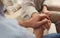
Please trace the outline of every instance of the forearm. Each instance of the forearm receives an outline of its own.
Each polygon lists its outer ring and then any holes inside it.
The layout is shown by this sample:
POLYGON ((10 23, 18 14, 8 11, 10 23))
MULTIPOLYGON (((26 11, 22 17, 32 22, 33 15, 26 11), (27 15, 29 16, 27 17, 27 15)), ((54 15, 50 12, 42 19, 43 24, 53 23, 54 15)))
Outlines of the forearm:
POLYGON ((26 0, 28 1, 22 2, 22 6, 20 15, 20 19, 23 19, 19 22, 22 26, 26 27, 24 26, 29 27, 29 22, 26 21, 30 19, 31 19, 33 14, 36 13, 37 13, 37 11, 34 6, 34 3, 32 1, 26 0))
POLYGON ((31 23, 32 23, 34 19, 33 20, 33 16, 39 14, 35 12, 35 13, 32 14, 30 19, 28 20, 20 20, 19 23, 21 26, 27 27, 31 27, 31 23))
POLYGON ((31 0, 25 0, 25 2, 22 2, 21 14, 20 12, 21 15, 20 15, 23 20, 25 20, 25 21, 30 19, 32 15, 32 14, 36 12, 36 13, 39 12, 35 9, 35 5, 33 1, 31 0))
POLYGON ((29 23, 30 22, 21 20, 20 22, 19 20, 19 24, 22 26, 27 28, 30 27, 29 23))
POLYGON ((36 35, 36 38, 43 38, 43 34, 44 30, 39 28, 34 30, 34 34, 36 35))

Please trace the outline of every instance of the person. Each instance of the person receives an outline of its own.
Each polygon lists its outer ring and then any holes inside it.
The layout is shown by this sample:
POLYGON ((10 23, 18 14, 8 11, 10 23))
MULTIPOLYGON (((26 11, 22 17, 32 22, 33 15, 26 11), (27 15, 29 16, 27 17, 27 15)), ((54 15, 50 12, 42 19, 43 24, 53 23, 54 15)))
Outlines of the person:
MULTIPOLYGON (((24 4, 22 4, 24 8, 23 9, 22 11, 23 13, 22 14, 24 14, 24 12, 28 13, 29 12, 30 13, 30 12, 33 13, 32 11, 29 11, 34 9, 34 14, 35 12, 41 12, 41 8, 42 8, 42 6, 47 7, 47 4, 49 4, 47 3, 48 2, 48 0, 32 0, 32 1, 31 0, 30 1, 29 0, 27 1, 27 0, 25 0, 26 2, 24 2, 24 4), (43 5, 41 6, 41 5, 43 5), (26 8, 28 8, 26 9, 26 8), (27 9, 29 9, 27 10, 27 9), (24 12, 23 11, 24 10, 24 12)), ((60 18, 59 17, 60 17, 60 15, 59 15, 60 13, 54 13, 54 12, 51 12, 47 10, 47 12, 44 13, 49 13, 50 14, 50 19, 51 19, 51 21, 56 25, 56 30, 57 30, 57 32, 59 33, 60 31, 59 27, 60 25, 59 24, 60 24, 60 18), (55 18, 55 19, 54 18, 55 18)), ((27 14, 27 15, 25 14, 27 18, 26 19, 29 18, 30 16, 29 16, 30 14, 27 14)))
MULTIPOLYGON (((43 4, 44 9, 47 9, 47 10, 44 10, 48 12, 44 12, 50 14, 50 18, 53 24, 54 23, 55 24, 57 33, 60 33, 60 28, 59 30, 60 24, 60 20, 59 16, 60 18, 60 13, 58 12, 52 12, 48 10, 48 7, 49 5, 48 4, 49 0, 45 0, 43 4)), ((52 0, 49 1, 55 2, 55 0, 52 1, 52 0)), ((58 4, 58 3, 57 2, 57 4, 58 4)), ((52 11, 53 11, 53 10, 52 9, 52 11)))
MULTIPOLYGON (((25 17, 26 17, 27 20, 29 18, 31 17, 31 12, 32 14, 37 13, 41 11, 41 5, 43 0, 25 0, 23 4, 23 7, 22 7, 22 14, 21 14, 21 17, 22 15, 26 15, 25 17), (27 13, 27 15, 25 13, 27 13), (36 3, 34 4, 34 3, 36 3), (35 8, 35 7, 37 7, 35 8), (35 4, 36 4, 36 5, 35 4), (27 9, 28 9, 28 10, 27 9)), ((52 34, 52 36, 50 35, 45 38, 59 38, 59 36, 60 34, 57 33, 57 34, 52 34), (58 37, 55 37, 55 35, 58 37)), ((34 32, 36 34, 37 38, 40 38, 41 35, 39 35, 41 31, 39 28, 37 30, 35 29, 35 32, 34 32), (36 31, 38 31, 36 32, 36 31)), ((46 10, 44 9, 43 12, 48 12, 47 9, 46 10)), ((46 5, 43 5, 44 8, 46 7, 46 5)), ((24 21, 25 19, 23 19, 24 21)), ((50 16, 50 15, 48 14, 50 16)), ((36 15, 35 15, 36 16, 36 15)), ((23 18, 23 17, 22 17, 23 18)), ((23 25, 24 26, 24 25, 23 25)), ((42 37, 41 38, 42 38, 42 37)))
MULTIPOLYGON (((48 16, 46 14, 42 14, 36 13, 32 14, 32 16, 29 20, 25 21, 22 21, 21 19, 20 24, 21 22, 20 26, 16 19, 10 19, 5 17, 4 13, 5 9, 4 5, 1 1, 1 0, 0 1, 0 38, 38 38, 36 34, 38 33, 33 34, 28 32, 26 28, 24 27, 31 27, 35 29, 38 28, 42 27, 44 30, 45 28, 48 29, 49 29, 50 25, 50 21, 48 16), (45 27, 44 29, 43 26, 45 27), (48 25, 45 25, 46 24, 48 25), (47 26, 48 26, 49 27, 47 27, 47 26), (36 36, 35 37, 35 35, 36 35, 36 36)), ((42 34, 39 35, 41 35, 40 38, 42 37, 42 34)), ((40 29, 40 31, 41 31, 41 30, 40 29)), ((42 29, 42 31, 43 31, 43 30, 42 29)))

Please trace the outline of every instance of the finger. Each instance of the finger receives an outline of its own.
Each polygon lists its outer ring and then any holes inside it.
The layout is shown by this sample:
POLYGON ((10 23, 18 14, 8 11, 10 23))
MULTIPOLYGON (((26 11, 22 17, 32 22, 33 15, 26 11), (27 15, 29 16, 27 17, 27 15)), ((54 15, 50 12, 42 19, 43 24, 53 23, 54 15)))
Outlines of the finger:
POLYGON ((39 25, 43 25, 47 23, 48 21, 49 20, 45 19, 36 23, 39 25))
POLYGON ((46 27, 43 25, 42 26, 42 27, 45 31, 46 27))
POLYGON ((49 19, 50 20, 49 16, 45 14, 40 14, 40 18, 44 19, 45 18, 49 19))
POLYGON ((51 21, 49 19, 48 24, 49 29, 47 30, 49 30, 51 25, 51 21))
POLYGON ((45 26, 48 31, 50 28, 50 26, 51 24, 49 19, 48 22, 45 26))
POLYGON ((49 18, 51 14, 50 13, 50 12, 42 12, 45 14, 49 16, 49 18))
POLYGON ((41 10, 45 12, 46 10, 47 12, 47 6, 46 5, 42 7, 44 8, 41 10))
POLYGON ((49 29, 49 26, 47 24, 43 25, 47 28, 45 29, 49 29))
POLYGON ((46 24, 41 26, 43 27, 44 31, 45 29, 49 29, 48 25, 46 24))

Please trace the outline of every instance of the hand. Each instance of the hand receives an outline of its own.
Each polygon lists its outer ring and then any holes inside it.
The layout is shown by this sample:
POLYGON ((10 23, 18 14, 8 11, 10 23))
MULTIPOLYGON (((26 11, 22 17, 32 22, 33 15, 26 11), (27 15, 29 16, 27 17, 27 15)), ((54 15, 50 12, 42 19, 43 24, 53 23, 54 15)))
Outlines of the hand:
POLYGON ((21 21, 19 22, 21 26, 21 25, 25 27, 32 27, 32 28, 37 28, 37 27, 40 27, 40 25, 46 24, 48 21, 47 19, 49 19, 49 17, 46 14, 39 14, 39 13, 36 13, 32 15, 31 19, 27 20, 27 21, 23 21, 22 19, 21 21), (42 19, 45 19, 45 20, 42 20, 42 19), (47 19, 44 18, 47 18, 47 19), (42 21, 41 21, 42 20, 42 21))
POLYGON ((42 25, 47 24, 49 17, 47 15, 43 14, 34 14, 30 20, 29 19, 30 25, 30 27, 35 28, 37 28, 41 26, 42 25), (44 20, 42 20, 43 18, 44 20), (47 19, 45 19, 45 18, 46 18, 47 19))
POLYGON ((42 20, 35 23, 35 25, 36 28, 33 29, 41 28, 40 27, 44 29, 44 30, 47 29, 49 30, 51 23, 51 21, 45 18, 45 19, 42 20), (36 25, 38 22, 39 24, 40 25, 36 25))
POLYGON ((48 11, 47 6, 43 6, 42 13, 46 14, 46 15, 50 16, 50 11, 48 11))
POLYGON ((51 21, 49 19, 48 22, 44 25, 42 25, 41 29, 42 27, 45 31, 45 29, 49 30, 50 29, 51 21))
POLYGON ((50 19, 47 24, 43 25, 38 28, 34 28, 34 31, 33 31, 36 36, 36 38, 43 38, 43 35, 44 31, 46 28, 46 26, 48 30, 50 26, 51 21, 50 23, 50 19), (44 26, 44 27, 43 28, 43 26, 44 26), (48 26, 49 26, 49 27, 48 28, 48 26))

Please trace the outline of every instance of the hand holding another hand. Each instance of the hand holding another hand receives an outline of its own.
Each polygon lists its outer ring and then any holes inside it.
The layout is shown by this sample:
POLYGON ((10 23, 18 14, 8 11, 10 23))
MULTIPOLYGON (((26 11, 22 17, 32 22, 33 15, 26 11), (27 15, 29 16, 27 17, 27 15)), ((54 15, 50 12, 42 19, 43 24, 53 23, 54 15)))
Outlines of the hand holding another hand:
POLYGON ((25 27, 27 27, 38 28, 43 25, 44 25, 44 28, 46 25, 46 29, 48 27, 49 29, 49 25, 47 26, 49 20, 50 20, 48 16, 45 14, 34 13, 30 19, 26 21, 22 21, 21 19, 20 24, 21 25, 25 27))
POLYGON ((31 25, 29 25, 33 28, 37 28, 43 25, 44 25, 44 29, 45 27, 45 25, 47 29, 48 28, 51 26, 47 24, 50 24, 48 23, 50 20, 50 18, 45 14, 41 14, 37 13, 35 14, 34 14, 30 20, 31 25), (48 25, 48 26, 47 27, 47 25, 48 25))

